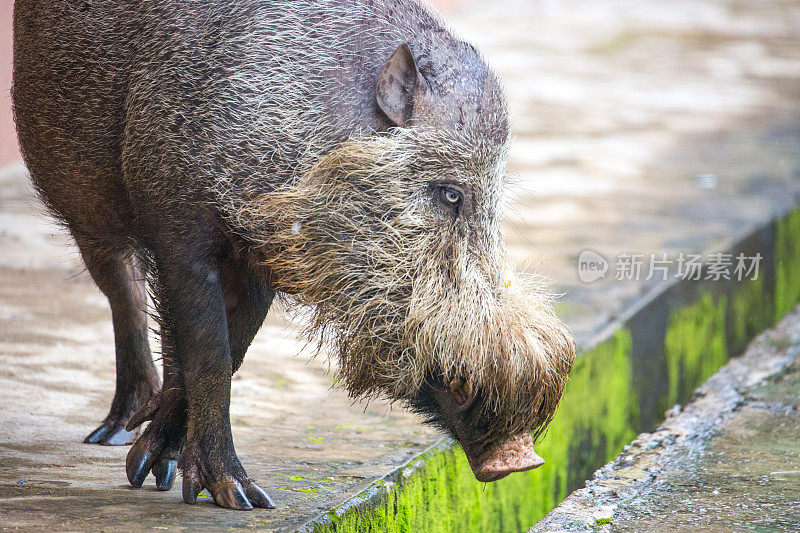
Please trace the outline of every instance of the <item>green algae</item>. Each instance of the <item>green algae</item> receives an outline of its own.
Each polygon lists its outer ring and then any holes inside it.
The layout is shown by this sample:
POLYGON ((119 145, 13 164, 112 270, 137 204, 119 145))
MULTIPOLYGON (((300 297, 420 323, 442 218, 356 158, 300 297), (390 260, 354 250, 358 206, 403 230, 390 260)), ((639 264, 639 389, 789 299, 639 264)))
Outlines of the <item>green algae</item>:
POLYGON ((306 438, 304 440, 313 444, 319 444, 324 441, 325 437, 313 434, 312 431, 316 427, 312 425, 306 426, 306 428, 308 431, 306 438))
POLYGON ((301 493, 318 494, 319 494, 319 490, 316 487, 312 486, 310 487, 305 488, 289 489, 292 491, 301 493))
POLYGON ((664 341, 669 389, 666 399, 666 407, 689 398, 695 388, 727 362, 728 354, 725 331, 726 297, 715 298, 709 293, 704 293, 697 303, 672 312, 664 341))
POLYGON ((348 423, 336 425, 334 429, 341 430, 345 430, 359 432, 363 432, 367 430, 361 427, 355 427, 352 423, 348 422, 348 423))
POLYGON ((730 343, 731 351, 735 353, 741 351, 753 337, 770 326, 775 322, 775 309, 774 296, 771 291, 765 290, 764 275, 745 283, 730 300, 729 312, 730 316, 728 337, 730 343))
POLYGON ((775 317, 781 317, 793 309, 794 305, 800 300, 800 269, 798 265, 800 258, 800 210, 796 210, 776 223, 775 236, 775 247, 774 258, 776 266, 775 271, 775 317))
POLYGON ((687 401, 695 388, 728 361, 729 355, 740 353, 752 338, 775 323, 800 302, 800 210, 796 210, 774 223, 773 272, 765 272, 763 267, 756 278, 736 283, 729 298, 722 294, 712 294, 713 286, 703 291, 696 303, 672 311, 664 340, 664 347, 669 391, 661 404, 664 408, 687 401))
POLYGON ((319 490, 313 486, 305 488, 294 488, 286 486, 277 487, 277 490, 297 492, 300 493, 319 494, 319 490))

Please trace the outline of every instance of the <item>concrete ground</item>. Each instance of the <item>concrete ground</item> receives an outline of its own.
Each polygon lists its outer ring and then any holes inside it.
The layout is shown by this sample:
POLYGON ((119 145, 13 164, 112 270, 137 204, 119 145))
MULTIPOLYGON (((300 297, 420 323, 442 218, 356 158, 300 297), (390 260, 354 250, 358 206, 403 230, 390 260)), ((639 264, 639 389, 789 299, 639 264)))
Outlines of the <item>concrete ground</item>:
POLYGON ((695 399, 682 410, 675 408, 655 432, 641 435, 616 459, 598 471, 583 489, 578 490, 532 529, 530 533, 558 531, 701 531, 718 532, 741 531, 797 531, 800 526, 800 360, 800 311, 799 307, 776 327, 758 337, 742 357, 733 360, 696 391, 695 399))
MULTIPOLYGON (((506 231, 514 260, 549 275, 566 295, 558 307, 584 343, 654 281, 616 282, 611 275, 588 286, 577 281, 576 258, 586 248, 606 254, 708 251, 726 246, 741 232, 795 203, 800 192, 800 4, 790 1, 680 0, 672 3, 653 0, 504 0, 495 2, 447 1, 447 17, 462 34, 483 49, 506 83, 517 137, 509 162, 510 186, 506 231)), ((150 479, 143 490, 128 489, 123 466, 127 448, 90 446, 80 441, 105 416, 113 391, 114 370, 110 314, 103 297, 92 284, 63 231, 45 219, 19 165, 0 171, 0 527, 7 529, 53 529, 256 528, 286 531, 339 504, 440 438, 411 415, 380 402, 354 404, 332 384, 324 356, 308 361, 295 324, 273 311, 233 383, 233 435, 243 464, 277 501, 279 510, 241 513, 217 509, 207 497, 194 507, 182 504, 179 492, 156 493, 150 479)))

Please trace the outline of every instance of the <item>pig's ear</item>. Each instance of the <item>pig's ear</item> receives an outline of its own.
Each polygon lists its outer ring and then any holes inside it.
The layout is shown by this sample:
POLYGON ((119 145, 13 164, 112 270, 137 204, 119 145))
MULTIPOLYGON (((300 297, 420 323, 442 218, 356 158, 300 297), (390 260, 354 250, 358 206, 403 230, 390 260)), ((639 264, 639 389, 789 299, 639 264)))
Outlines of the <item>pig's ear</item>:
POLYGON ((389 59, 379 74, 377 85, 377 104, 395 126, 405 127, 413 114, 415 102, 419 102, 427 89, 426 81, 418 69, 412 53, 407 44, 401 44, 389 59))

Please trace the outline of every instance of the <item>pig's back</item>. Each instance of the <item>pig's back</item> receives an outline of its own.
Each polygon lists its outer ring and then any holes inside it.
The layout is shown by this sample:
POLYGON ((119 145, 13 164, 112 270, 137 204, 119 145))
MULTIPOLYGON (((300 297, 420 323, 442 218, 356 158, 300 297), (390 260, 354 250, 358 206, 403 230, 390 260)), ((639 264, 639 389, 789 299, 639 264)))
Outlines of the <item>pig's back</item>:
POLYGON ((35 183, 55 212, 89 227, 98 220, 81 221, 72 206, 80 204, 83 211, 124 228, 144 204, 155 202, 164 207, 202 197, 211 182, 224 182, 235 201, 244 201, 291 179, 338 142, 390 127, 375 101, 375 82, 382 65, 400 43, 408 42, 424 62, 442 48, 461 46, 418 3, 408 0, 283 0, 252 1, 162 0, 109 2, 105 0, 17 0, 15 11, 15 105, 23 150, 35 183))
POLYGON ((346 139, 389 129, 390 124, 376 103, 375 86, 380 70, 399 44, 427 40, 411 48, 427 51, 437 41, 455 41, 423 7, 411 0, 260 0, 234 0, 226 2, 151 1, 141 4, 139 26, 147 29, 138 42, 131 68, 137 77, 131 81, 128 122, 132 144, 139 144, 138 135, 151 138, 141 144, 153 147, 157 141, 171 145, 170 154, 190 154, 199 168, 195 175, 210 175, 230 183, 233 189, 263 192, 298 175, 334 145, 346 139))

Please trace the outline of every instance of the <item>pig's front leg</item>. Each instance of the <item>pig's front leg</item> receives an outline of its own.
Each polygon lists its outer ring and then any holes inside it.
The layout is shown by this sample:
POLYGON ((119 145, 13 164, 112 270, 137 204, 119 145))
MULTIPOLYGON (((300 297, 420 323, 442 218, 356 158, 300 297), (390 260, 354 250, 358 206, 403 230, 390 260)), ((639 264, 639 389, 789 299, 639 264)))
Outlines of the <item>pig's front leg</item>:
POLYGON ((267 494, 248 477, 235 452, 232 438, 229 411, 232 364, 225 305, 218 261, 208 253, 208 245, 199 245, 176 248, 169 246, 159 249, 156 259, 162 320, 173 344, 172 350, 183 377, 183 388, 186 404, 186 441, 179 463, 183 473, 183 498, 188 503, 195 503, 199 492, 204 488, 209 491, 218 505, 234 509, 269 508, 273 506, 267 494))

